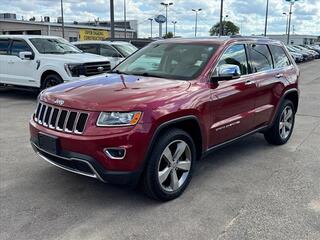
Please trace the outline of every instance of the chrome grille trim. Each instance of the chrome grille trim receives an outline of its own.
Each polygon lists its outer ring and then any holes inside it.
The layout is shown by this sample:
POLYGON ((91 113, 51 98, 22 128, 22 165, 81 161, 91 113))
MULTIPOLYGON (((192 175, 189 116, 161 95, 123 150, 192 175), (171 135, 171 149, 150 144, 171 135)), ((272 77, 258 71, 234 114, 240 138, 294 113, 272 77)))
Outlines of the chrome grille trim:
POLYGON ((44 127, 54 130, 67 133, 82 135, 85 130, 87 122, 89 117, 89 113, 81 111, 67 109, 44 103, 40 102, 38 104, 33 118, 35 122, 44 127), (79 118, 83 113, 86 118, 86 119, 81 125, 81 120, 80 123, 79 122, 79 118), (59 121, 63 120, 64 119, 59 120, 64 116, 60 114, 63 112, 66 111, 66 115, 62 125, 62 123, 60 123, 60 128, 59 125, 59 121), (73 127, 71 128, 73 129, 68 129, 68 122, 70 117, 73 112, 73 116, 70 120, 69 124, 69 128, 73 127), (53 116, 54 112, 58 112, 55 120, 54 121, 53 116), (78 123, 79 124, 80 124, 81 129, 84 129, 82 131, 78 131, 79 127, 77 130, 78 123), (47 114, 49 114, 48 109, 51 108, 50 114, 48 117, 47 114), (42 117, 41 116, 41 112, 44 111, 44 113, 42 117), (45 121, 47 117, 48 121, 45 121), (39 113, 38 111, 39 108, 39 113))

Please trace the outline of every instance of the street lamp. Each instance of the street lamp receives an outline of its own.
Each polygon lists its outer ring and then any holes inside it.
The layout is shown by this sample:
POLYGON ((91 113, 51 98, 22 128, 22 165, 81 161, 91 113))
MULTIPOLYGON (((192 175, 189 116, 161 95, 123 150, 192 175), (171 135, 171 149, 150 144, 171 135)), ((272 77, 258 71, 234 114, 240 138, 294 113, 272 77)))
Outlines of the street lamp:
POLYGON ((174 30, 173 35, 175 38, 176 29, 176 25, 177 21, 172 21, 172 22, 174 26, 174 30))
POLYGON ((195 22, 195 38, 197 35, 197 26, 198 16, 198 12, 202 11, 202 9, 200 8, 198 9, 192 9, 192 11, 194 11, 196 15, 195 22))
POLYGON ((266 8, 265 23, 264 36, 268 35, 267 34, 267 32, 268 18, 269 4, 269 0, 267 0, 266 8))
POLYGON ((295 2, 299 0, 285 0, 290 3, 289 17, 288 28, 287 43, 288 45, 290 42, 290 38, 291 24, 292 8, 295 2))
POLYGON ((282 14, 286 16, 286 31, 285 35, 287 35, 288 31, 288 20, 289 16, 286 12, 282 12, 284 13, 282 14))
POLYGON ((171 2, 167 3, 161 2, 161 6, 162 5, 166 7, 166 36, 167 34, 167 30, 168 16, 168 7, 174 4, 171 2))
POLYGON ((150 33, 150 39, 152 39, 152 35, 153 31, 152 27, 153 25, 153 18, 149 18, 148 20, 150 21, 150 28, 151 26, 150 33))

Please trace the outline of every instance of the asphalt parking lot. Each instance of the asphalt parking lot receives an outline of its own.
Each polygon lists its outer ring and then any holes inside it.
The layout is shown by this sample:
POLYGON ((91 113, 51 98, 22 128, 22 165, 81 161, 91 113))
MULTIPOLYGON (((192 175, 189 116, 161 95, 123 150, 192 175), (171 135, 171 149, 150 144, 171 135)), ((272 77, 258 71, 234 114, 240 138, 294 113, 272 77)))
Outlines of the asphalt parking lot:
POLYGON ((160 203, 149 199, 138 191, 121 188, 101 183, 95 180, 69 173, 52 166, 36 157, 29 143, 28 121, 36 105, 36 94, 31 92, 11 89, 0 89, 0 239, 5 240, 29 240, 114 239, 232 239, 236 240, 249 239, 273 239, 303 240, 320 239, 320 72, 320 60, 301 64, 301 98, 294 133, 288 144, 278 147, 268 145, 264 140, 262 135, 255 135, 213 153, 198 163, 194 178, 184 194, 176 200, 166 203, 160 203))

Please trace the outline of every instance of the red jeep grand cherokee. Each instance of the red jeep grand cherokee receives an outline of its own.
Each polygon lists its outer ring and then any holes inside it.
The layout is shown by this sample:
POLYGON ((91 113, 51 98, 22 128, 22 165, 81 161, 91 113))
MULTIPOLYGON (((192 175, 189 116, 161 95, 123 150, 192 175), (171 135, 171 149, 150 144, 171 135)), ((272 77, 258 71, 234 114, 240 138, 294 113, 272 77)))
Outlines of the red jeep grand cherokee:
POLYGON ((287 50, 280 42, 262 38, 258 39, 241 37, 236 38, 179 39, 154 42, 131 56, 106 75, 95 76, 88 79, 59 85, 48 89, 41 93, 36 111, 30 122, 31 142, 34 149, 39 156, 56 166, 75 173, 95 178, 105 182, 134 185, 141 182, 149 196, 163 201, 176 198, 184 191, 191 179, 196 161, 206 153, 247 135, 258 132, 263 133, 269 143, 279 145, 286 143, 292 134, 299 96, 298 85, 299 70, 287 50))

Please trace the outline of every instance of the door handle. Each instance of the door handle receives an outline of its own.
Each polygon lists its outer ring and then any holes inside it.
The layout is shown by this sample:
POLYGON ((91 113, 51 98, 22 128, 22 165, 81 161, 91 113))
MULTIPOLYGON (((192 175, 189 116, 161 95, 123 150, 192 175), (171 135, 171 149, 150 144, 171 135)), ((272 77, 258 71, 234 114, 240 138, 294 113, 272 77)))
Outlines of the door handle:
POLYGON ((8 64, 14 64, 14 61, 10 60, 9 59, 8 64))
POLYGON ((250 85, 255 84, 255 81, 249 80, 245 82, 245 85, 250 85))
POLYGON ((276 78, 280 78, 284 76, 283 74, 279 73, 275 75, 276 78))

